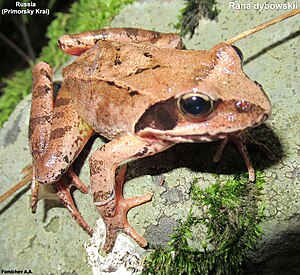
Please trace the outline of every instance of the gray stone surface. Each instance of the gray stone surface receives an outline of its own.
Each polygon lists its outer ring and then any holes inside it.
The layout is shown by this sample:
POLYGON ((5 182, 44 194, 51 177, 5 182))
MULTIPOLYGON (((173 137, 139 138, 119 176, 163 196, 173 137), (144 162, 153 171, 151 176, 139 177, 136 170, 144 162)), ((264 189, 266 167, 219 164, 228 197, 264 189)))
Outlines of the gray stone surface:
MULTIPOLYGON (((253 150, 251 154, 255 167, 265 170, 267 182, 263 196, 267 217, 263 225, 265 234, 258 250, 252 253, 248 268, 250 274, 295 274, 300 270, 300 243, 299 120, 299 16, 278 24, 237 43, 245 57, 245 70, 251 79, 257 80, 262 85, 269 96, 273 105, 273 114, 264 127, 257 128, 253 134, 271 148, 278 158, 274 162, 267 161, 264 156, 253 150), (287 273, 286 266, 290 268, 287 273)), ((99 216, 92 203, 91 195, 84 195, 75 190, 74 194, 78 207, 90 225, 96 228, 95 236, 91 239, 81 230, 71 218, 67 210, 41 201, 35 216, 29 210, 30 189, 25 187, 0 206, 1 246, 0 268, 6 270, 14 269, 19 270, 31 269, 36 274, 104 274, 111 270, 116 274, 124 274, 126 268, 135 266, 137 271, 141 269, 139 257, 146 252, 126 237, 122 236, 117 249, 128 248, 127 258, 122 260, 119 251, 107 260, 98 251, 101 241, 101 234, 103 227, 100 220, 96 223, 99 216)), ((225 178, 240 170, 245 171, 241 158, 234 149, 226 149, 220 164, 212 165, 211 160, 217 148, 216 144, 191 144, 178 146, 154 157, 134 162, 129 166, 125 191, 126 197, 150 192, 154 193, 153 201, 130 211, 129 216, 132 225, 152 243, 163 243, 170 232, 170 227, 176 226, 179 220, 185 218, 192 203, 188 195, 192 182, 195 177, 205 186, 214 180, 212 173, 220 173, 225 178), (166 183, 162 186, 160 184, 161 174, 166 183)), ((27 133, 30 98, 28 95, 19 105, 0 133, 0 169, 1 179, 0 194, 6 190, 21 178, 20 172, 31 160, 27 143, 27 133)), ((234 10, 229 8, 229 1, 223 1, 218 6, 220 12, 217 23, 202 19, 192 40, 185 39, 186 48, 201 49, 208 49, 215 44, 232 37, 244 30, 284 13, 284 10, 234 10)), ((173 24, 177 22, 177 16, 183 5, 182 1, 165 1, 151 0, 138 2, 125 8, 110 25, 114 27, 139 27, 168 32, 174 31, 173 24)), ((88 163, 86 159, 79 175, 85 183, 89 183, 88 163)), ((103 141, 99 137, 93 144, 91 151, 102 145, 103 141)))

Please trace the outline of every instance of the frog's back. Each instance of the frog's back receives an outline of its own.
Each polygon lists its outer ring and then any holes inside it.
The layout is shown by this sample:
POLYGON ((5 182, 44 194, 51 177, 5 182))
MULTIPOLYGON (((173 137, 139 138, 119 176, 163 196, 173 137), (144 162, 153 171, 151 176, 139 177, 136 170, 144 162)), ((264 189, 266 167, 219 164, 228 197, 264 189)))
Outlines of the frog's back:
POLYGON ((73 63, 65 68, 63 72, 65 84, 70 92, 80 116, 97 132, 110 139, 128 132, 133 132, 135 124, 149 106, 162 100, 169 98, 184 88, 189 89, 197 84, 197 77, 205 77, 213 65, 209 63, 209 58, 206 51, 182 51, 174 49, 164 49, 149 45, 126 44, 111 42, 100 41, 95 46, 83 54, 73 63))

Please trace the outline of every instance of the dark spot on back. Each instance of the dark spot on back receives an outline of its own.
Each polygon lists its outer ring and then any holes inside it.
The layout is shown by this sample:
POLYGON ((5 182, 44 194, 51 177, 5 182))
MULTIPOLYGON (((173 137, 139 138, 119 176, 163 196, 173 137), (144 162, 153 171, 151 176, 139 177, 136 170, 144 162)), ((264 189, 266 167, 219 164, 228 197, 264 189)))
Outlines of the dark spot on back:
POLYGON ((134 96, 139 94, 138 91, 130 91, 129 95, 133 97, 134 96))
POLYGON ((150 57, 151 59, 152 55, 148 52, 144 53, 145 58, 146 57, 150 57))
POLYGON ((111 86, 115 86, 115 85, 114 81, 107 81, 107 84, 111 86))
POLYGON ((152 38, 151 38, 150 42, 154 44, 159 40, 161 39, 161 34, 158 32, 152 31, 151 34, 152 34, 152 38))
POLYGON ((131 38, 132 37, 136 37, 138 34, 138 29, 134 28, 129 28, 127 29, 126 30, 126 35, 131 38))
POLYGON ((120 59, 120 55, 118 53, 115 58, 114 64, 116 65, 120 65, 122 63, 120 59))
POLYGON ((141 73, 146 70, 148 70, 148 68, 142 68, 144 69, 140 69, 136 70, 135 74, 137 74, 141 73))

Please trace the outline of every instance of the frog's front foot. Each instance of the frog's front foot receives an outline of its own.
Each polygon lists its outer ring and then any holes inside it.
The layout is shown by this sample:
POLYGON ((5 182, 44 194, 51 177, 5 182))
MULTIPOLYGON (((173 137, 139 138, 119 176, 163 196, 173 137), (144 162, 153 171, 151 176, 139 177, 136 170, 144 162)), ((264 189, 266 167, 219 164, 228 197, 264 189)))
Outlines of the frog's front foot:
POLYGON ((126 166, 122 166, 120 170, 116 179, 115 186, 115 198, 112 200, 104 204, 96 203, 97 208, 100 212, 106 226, 106 237, 104 247, 103 247, 106 252, 110 252, 112 249, 115 243, 118 231, 122 231, 134 239, 139 245, 143 247, 147 246, 147 240, 143 237, 139 235, 129 223, 127 219, 127 213, 130 209, 134 207, 142 204, 151 200, 153 194, 149 193, 142 196, 133 198, 129 198, 127 199, 123 197, 123 189, 124 179, 126 171, 126 166))
POLYGON ((216 153, 213 160, 214 162, 218 162, 220 159, 222 155, 223 150, 226 144, 230 141, 232 141, 236 146, 243 158, 248 170, 249 178, 250 181, 253 182, 255 181, 255 171, 252 165, 248 152, 246 145, 249 144, 253 145, 257 147, 264 153, 265 153, 268 158, 272 160, 276 157, 274 155, 267 146, 257 141, 250 135, 248 131, 243 131, 243 132, 236 134, 232 135, 228 135, 225 139, 221 141, 220 145, 217 152, 216 153))

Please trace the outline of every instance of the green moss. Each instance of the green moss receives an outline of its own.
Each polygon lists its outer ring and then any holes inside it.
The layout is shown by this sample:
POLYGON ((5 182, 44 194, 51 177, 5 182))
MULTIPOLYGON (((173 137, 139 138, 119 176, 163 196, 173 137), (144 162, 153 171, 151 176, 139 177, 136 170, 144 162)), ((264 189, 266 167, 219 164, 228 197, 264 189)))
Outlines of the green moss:
POLYGON ((175 27, 180 30, 180 36, 184 36, 189 33, 191 38, 194 34, 195 30, 199 24, 199 20, 202 18, 207 18, 211 20, 215 20, 217 17, 219 12, 216 7, 216 1, 214 0, 186 0, 186 7, 181 10, 181 14, 179 20, 179 22, 175 27))
MULTIPOLYGON (((72 5, 68 14, 60 13, 56 13, 56 19, 49 25, 46 36, 49 40, 48 45, 42 49, 40 56, 37 61, 45 61, 52 65, 55 70, 66 61, 68 57, 61 51, 57 47, 57 39, 62 35, 66 33, 76 33, 88 30, 101 28, 108 24, 111 19, 119 12, 124 5, 134 2, 134 0, 79 0, 72 5)), ((0 99, 0 126, 4 123, 20 100, 31 91, 31 73, 32 65, 28 69, 18 72, 11 78, 2 80, 6 85, 4 90, 4 94, 0 99)))
POLYGON ((145 269, 141 274, 223 274, 242 274, 243 263, 246 258, 246 253, 250 250, 254 249, 256 243, 261 238, 262 232, 259 224, 264 217, 262 208, 259 198, 264 182, 262 175, 258 172, 256 183, 249 183, 246 178, 236 177, 222 184, 220 181, 210 185, 206 190, 202 190, 195 181, 192 188, 192 197, 195 203, 188 216, 187 220, 181 223, 180 227, 176 228, 175 232, 172 236, 167 248, 157 247, 151 255, 146 260, 145 265, 145 269), (200 244, 191 244, 195 230, 199 226, 207 228, 206 238, 202 239, 200 244), (197 214, 199 210, 206 208, 204 215, 197 214))

